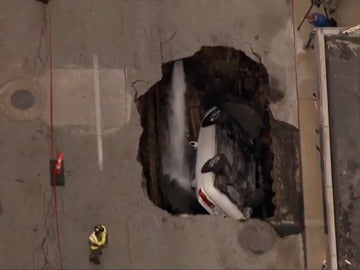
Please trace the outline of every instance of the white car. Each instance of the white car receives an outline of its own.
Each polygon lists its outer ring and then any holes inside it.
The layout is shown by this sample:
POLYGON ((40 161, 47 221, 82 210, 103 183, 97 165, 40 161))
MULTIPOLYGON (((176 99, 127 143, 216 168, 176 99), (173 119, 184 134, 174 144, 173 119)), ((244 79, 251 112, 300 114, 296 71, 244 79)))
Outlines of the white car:
MULTIPOLYGON (((227 216, 239 220, 247 220, 251 215, 253 208, 261 204, 264 197, 264 193, 258 184, 258 179, 257 166, 254 157, 254 151, 255 147, 253 138, 249 134, 241 125, 222 108, 214 107, 207 112, 202 121, 201 127, 199 131, 198 141, 193 143, 196 148, 195 178, 192 183, 195 190, 197 199, 202 206, 212 215, 216 215, 227 216)), ((238 106, 246 106, 245 111, 249 111, 247 105, 235 105, 238 106)), ((256 121, 261 121, 261 119, 256 119, 256 121)))

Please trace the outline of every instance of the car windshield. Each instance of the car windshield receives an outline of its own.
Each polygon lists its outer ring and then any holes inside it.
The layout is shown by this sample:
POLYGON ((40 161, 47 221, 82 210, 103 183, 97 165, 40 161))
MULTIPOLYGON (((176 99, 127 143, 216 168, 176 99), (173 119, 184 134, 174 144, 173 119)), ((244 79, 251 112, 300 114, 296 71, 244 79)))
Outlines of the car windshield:
POLYGON ((246 188, 249 172, 247 161, 242 150, 240 149, 240 145, 237 141, 235 136, 219 126, 216 126, 216 131, 217 153, 220 154, 220 153, 224 154, 227 159, 229 163, 225 174, 220 174, 216 175, 215 183, 215 187, 225 194, 238 206, 242 206, 244 198, 242 194, 244 189, 246 188))
POLYGON ((217 153, 223 153, 228 160, 231 166, 231 170, 230 175, 235 181, 240 181, 239 176, 241 178, 239 174, 246 174, 246 168, 245 164, 244 155, 241 149, 239 144, 233 136, 230 136, 228 132, 224 128, 223 130, 220 126, 216 126, 216 135, 217 149, 217 153))

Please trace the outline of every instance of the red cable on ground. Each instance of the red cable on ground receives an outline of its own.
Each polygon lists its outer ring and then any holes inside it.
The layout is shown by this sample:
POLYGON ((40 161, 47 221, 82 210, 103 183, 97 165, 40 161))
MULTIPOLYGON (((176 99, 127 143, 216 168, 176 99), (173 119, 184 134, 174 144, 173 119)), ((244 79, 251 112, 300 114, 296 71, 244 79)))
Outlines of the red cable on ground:
POLYGON ((52 59, 52 33, 51 16, 51 12, 49 12, 49 55, 50 83, 50 144, 51 158, 54 157, 55 148, 54 137, 53 118, 53 83, 52 64, 53 66, 52 59))
MULTIPOLYGON (((50 77, 50 146, 51 158, 53 158, 54 157, 55 149, 54 132, 53 117, 53 76, 52 47, 52 35, 51 12, 51 4, 49 4, 49 55, 50 77)), ((53 185, 54 203, 55 217, 56 227, 57 241, 59 258, 60 268, 62 270, 63 268, 62 257, 62 253, 60 237, 59 221, 58 212, 57 194, 56 189, 56 184, 53 185)))

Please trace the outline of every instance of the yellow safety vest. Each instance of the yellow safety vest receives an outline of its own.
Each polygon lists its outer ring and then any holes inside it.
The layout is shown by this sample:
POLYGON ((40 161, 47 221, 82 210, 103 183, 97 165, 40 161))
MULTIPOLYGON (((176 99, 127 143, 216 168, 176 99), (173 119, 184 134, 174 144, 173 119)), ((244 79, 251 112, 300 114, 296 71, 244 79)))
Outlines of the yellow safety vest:
POLYGON ((106 227, 102 225, 102 226, 104 230, 101 234, 102 236, 100 241, 96 236, 95 231, 90 235, 89 240, 90 242, 94 244, 95 245, 90 245, 90 247, 92 250, 96 250, 100 248, 105 245, 107 236, 107 231, 106 227))

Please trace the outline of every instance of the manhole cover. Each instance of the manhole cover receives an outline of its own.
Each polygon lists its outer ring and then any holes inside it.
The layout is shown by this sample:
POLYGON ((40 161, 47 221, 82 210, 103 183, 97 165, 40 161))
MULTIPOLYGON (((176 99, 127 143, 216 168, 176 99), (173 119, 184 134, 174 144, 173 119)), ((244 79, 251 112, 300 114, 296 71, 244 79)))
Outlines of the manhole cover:
POLYGON ((40 117, 46 109, 47 102, 47 98, 46 92, 42 89, 37 81, 33 79, 24 78, 21 78, 10 81, 0 88, 0 109, 8 116, 16 120, 22 121, 25 120, 31 120, 40 117))
POLYGON ((15 91, 11 96, 11 104, 16 108, 20 110, 26 110, 32 107, 33 106, 35 102, 35 98, 33 94, 29 91, 27 90, 22 89, 15 91))
POLYGON ((271 226, 271 225, 265 222, 257 220, 259 221, 249 223, 245 228, 241 230, 239 240, 241 245, 245 250, 249 250, 254 253, 259 255, 264 253, 270 250, 273 246, 277 238, 277 234, 271 226))

